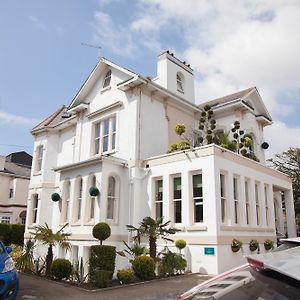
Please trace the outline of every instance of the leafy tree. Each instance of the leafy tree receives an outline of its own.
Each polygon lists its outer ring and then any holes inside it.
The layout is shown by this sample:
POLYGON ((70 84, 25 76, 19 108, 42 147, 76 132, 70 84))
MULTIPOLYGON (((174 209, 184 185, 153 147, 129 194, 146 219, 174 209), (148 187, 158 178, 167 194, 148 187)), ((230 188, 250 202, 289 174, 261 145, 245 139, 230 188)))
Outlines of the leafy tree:
POLYGON ((149 250, 150 256, 154 259, 156 259, 157 247, 157 243, 156 243, 158 238, 162 238, 164 240, 173 242, 173 240, 167 237, 171 234, 174 234, 180 230, 170 227, 169 228, 170 221, 163 223, 162 224, 163 218, 157 218, 156 220, 148 216, 143 219, 138 228, 131 225, 127 225, 127 229, 131 232, 135 232, 137 234, 132 239, 140 244, 141 237, 147 237, 149 241, 149 250))
POLYGON ((268 160, 275 169, 284 173, 290 177, 292 181, 294 201, 295 203, 295 210, 296 216, 300 216, 300 148, 294 148, 290 147, 287 151, 282 152, 281 154, 276 154, 274 158, 268 160))
POLYGON ((46 225, 39 225, 34 227, 34 232, 30 232, 35 240, 39 241, 44 245, 48 246, 48 249, 46 257, 46 276, 50 276, 51 274, 51 267, 53 260, 53 247, 57 245, 58 245, 63 248, 68 250, 70 247, 68 240, 69 235, 70 237, 70 233, 65 233, 63 232, 64 228, 69 224, 65 224, 61 229, 54 233, 47 223, 44 224, 46 225))

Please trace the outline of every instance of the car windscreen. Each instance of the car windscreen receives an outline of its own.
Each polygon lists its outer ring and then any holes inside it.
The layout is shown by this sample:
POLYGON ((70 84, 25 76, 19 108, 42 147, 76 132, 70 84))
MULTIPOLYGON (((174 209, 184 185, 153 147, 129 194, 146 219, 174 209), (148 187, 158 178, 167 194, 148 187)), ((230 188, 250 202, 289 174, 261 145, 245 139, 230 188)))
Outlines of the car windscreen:
POLYGON ((289 242, 285 242, 273 250, 272 251, 272 252, 276 252, 285 250, 299 246, 300 246, 300 244, 299 243, 289 242))
POLYGON ((290 299, 295 300, 300 300, 300 282, 273 271, 265 270, 258 272, 249 267, 248 269, 248 275, 244 272, 243 276, 231 274, 220 281, 211 284, 206 288, 201 290, 190 299, 194 300, 199 299, 214 300, 212 299, 229 300, 273 300, 275 299, 286 300, 290 299))

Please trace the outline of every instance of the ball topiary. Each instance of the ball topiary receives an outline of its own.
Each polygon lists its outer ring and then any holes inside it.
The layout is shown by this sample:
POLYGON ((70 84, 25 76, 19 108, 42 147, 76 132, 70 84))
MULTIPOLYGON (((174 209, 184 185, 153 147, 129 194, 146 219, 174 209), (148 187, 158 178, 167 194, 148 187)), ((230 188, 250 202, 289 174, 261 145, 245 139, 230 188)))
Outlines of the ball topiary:
POLYGON ((123 284, 127 284, 127 283, 131 282, 134 277, 134 271, 131 269, 121 269, 117 271, 117 277, 119 281, 123 284))
POLYGON ((178 124, 176 125, 174 131, 175 129, 176 134, 181 135, 185 132, 186 128, 184 124, 178 124))
POLYGON ((155 263, 154 259, 149 256, 136 256, 132 262, 132 268, 134 271, 135 275, 139 278, 143 280, 148 279, 155 277, 155 263))
POLYGON ((61 280, 65 278, 66 279, 68 279, 72 273, 73 267, 72 269, 72 265, 70 261, 66 259, 55 259, 52 264, 51 267, 51 273, 54 278, 61 280))
POLYGON ((93 237, 99 240, 100 240, 102 246, 102 241, 107 239, 111 234, 111 230, 109 225, 108 224, 104 222, 99 222, 101 223, 97 223, 93 228, 93 232, 92 230, 93 237))
POLYGON ((97 187, 93 186, 91 186, 89 190, 89 192, 90 196, 91 196, 95 197, 99 195, 99 189, 97 187))
POLYGON ((186 246, 186 241, 181 239, 175 241, 175 246, 180 250, 184 249, 186 246))
POLYGON ((61 198, 59 194, 57 193, 52 193, 51 197, 52 201, 56 202, 60 200, 61 198))

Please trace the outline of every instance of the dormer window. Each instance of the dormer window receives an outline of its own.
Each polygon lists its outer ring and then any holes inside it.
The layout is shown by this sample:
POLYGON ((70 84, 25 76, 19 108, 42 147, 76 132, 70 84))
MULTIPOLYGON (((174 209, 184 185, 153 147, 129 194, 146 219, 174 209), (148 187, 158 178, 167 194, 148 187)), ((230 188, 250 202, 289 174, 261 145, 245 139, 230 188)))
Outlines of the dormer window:
POLYGON ((184 93, 183 84, 183 75, 181 73, 177 73, 176 77, 177 83, 177 91, 182 92, 180 93, 184 93))
POLYGON ((103 86, 102 88, 106 88, 106 87, 110 86, 111 80, 111 70, 109 70, 106 74, 104 79, 103 86))

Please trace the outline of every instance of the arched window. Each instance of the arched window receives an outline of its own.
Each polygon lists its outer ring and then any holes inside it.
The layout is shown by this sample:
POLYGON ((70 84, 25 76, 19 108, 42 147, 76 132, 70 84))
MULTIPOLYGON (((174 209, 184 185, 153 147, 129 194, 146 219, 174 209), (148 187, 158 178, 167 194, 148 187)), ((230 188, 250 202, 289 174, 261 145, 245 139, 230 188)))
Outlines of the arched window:
POLYGON ((116 214, 117 196, 117 182, 115 177, 111 176, 108 179, 107 201, 107 219, 114 220, 116 219, 116 214))
POLYGON ((183 82, 183 75, 181 73, 177 73, 176 77, 177 83, 177 91, 182 92, 180 93, 184 93, 183 82))
POLYGON ((110 70, 106 73, 103 84, 103 88, 105 88, 109 86, 111 81, 111 70, 110 70))
POLYGON ((76 222, 80 221, 81 215, 82 198, 83 190, 83 181, 81 177, 78 177, 75 182, 75 195, 74 199, 75 203, 74 202, 73 218, 73 222, 76 222))

